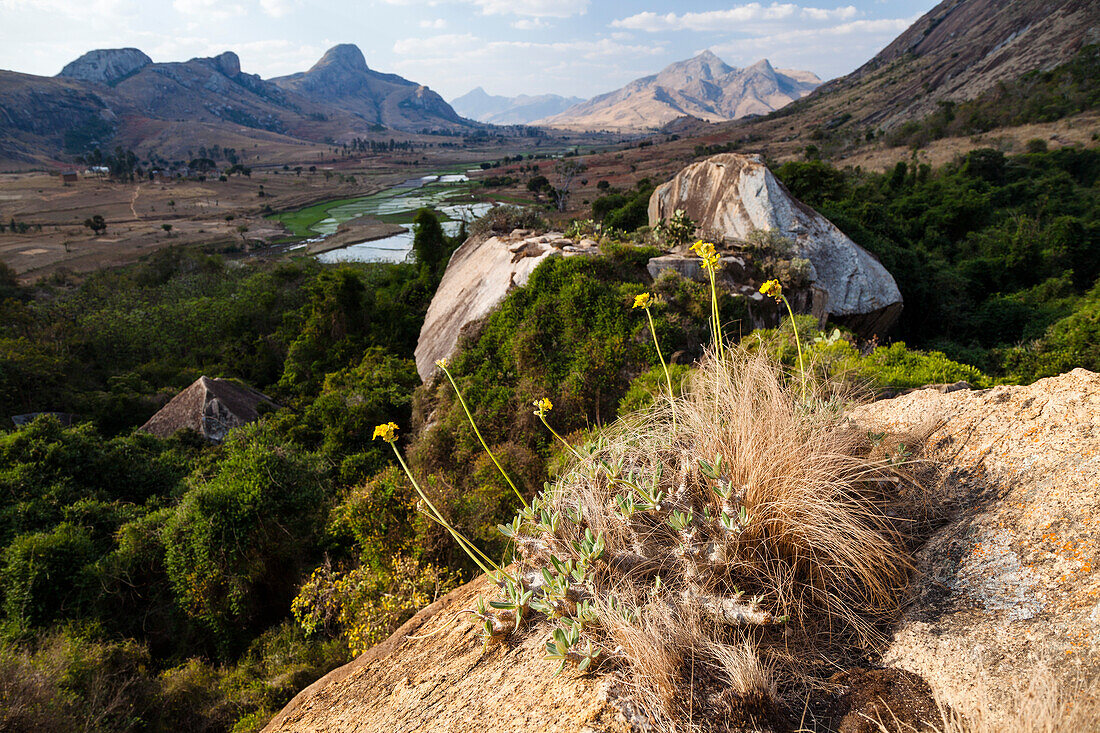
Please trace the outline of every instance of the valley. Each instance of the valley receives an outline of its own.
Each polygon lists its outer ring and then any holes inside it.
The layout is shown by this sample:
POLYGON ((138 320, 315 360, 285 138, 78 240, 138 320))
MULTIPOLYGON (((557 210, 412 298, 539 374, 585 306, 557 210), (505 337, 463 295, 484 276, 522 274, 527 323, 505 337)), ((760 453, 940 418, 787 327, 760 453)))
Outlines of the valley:
POLYGON ((77 31, 21 2, 2 11, 33 74, 0 70, 0 730, 16 733, 351 733, 405 731, 611 733, 1078 733, 1100 722, 1100 550, 1093 538, 1100 502, 1100 5, 1080 0, 927 0, 911 18, 876 0, 842 4, 661 2, 631 15, 614 3, 385 2, 145 3, 128 15, 101 3, 77 31), (101 38, 136 47, 90 49, 101 38))

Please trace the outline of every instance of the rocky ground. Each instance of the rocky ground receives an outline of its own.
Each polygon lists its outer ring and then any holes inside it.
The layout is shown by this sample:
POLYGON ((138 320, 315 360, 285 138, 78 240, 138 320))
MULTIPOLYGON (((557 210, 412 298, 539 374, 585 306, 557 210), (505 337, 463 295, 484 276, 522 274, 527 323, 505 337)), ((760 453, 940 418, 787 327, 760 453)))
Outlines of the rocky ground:
MULTIPOLYGON (((974 715, 982 705, 1009 730, 1018 695, 1037 674, 1050 674, 1069 690, 1095 691, 1100 672, 1100 579, 1094 525, 1100 518, 1100 375, 1080 369, 1024 387, 1000 387, 984 391, 924 389, 857 408, 851 416, 860 426, 904 432, 935 427, 923 451, 945 481, 933 510, 940 524, 917 554, 919 573, 912 583, 912 600, 883 649, 882 670, 849 670, 830 680, 834 695, 825 705, 833 728, 848 731, 877 730, 867 720, 895 716, 914 725, 936 717, 932 692, 962 714, 974 715)), ((646 720, 630 705, 628 691, 614 675, 553 674, 553 666, 541 659, 543 638, 535 629, 510 646, 483 647, 468 609, 487 588, 482 577, 423 610, 384 643, 303 691, 269 725, 266 731, 606 731, 649 730, 646 720)))

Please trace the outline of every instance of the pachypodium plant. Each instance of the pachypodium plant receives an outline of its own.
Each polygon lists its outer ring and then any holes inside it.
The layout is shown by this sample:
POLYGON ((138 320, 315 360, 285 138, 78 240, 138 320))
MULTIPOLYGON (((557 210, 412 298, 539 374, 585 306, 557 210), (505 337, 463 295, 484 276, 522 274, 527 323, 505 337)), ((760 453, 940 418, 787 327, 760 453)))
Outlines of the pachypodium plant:
POLYGON ((804 404, 806 400, 806 374, 800 340, 797 327, 797 323, 791 305, 783 293, 782 285, 777 279, 767 280, 760 289, 760 293, 766 296, 773 297, 777 303, 782 302, 787 308, 794 333, 798 355, 801 380, 801 398, 804 404))
POLYGON ((580 629, 575 625, 571 625, 569 629, 558 628, 554 629, 551 639, 546 642, 546 660, 561 662, 556 675, 561 673, 567 664, 574 664, 579 671, 585 671, 600 655, 600 651, 593 647, 591 640, 587 641, 586 646, 582 649, 573 649, 580 645, 580 629))
POLYGON ((457 543, 483 572, 495 579, 505 578, 514 583, 515 579, 498 565, 452 525, 438 510, 416 480, 396 445, 398 426, 393 421, 375 427, 372 439, 381 439, 390 445, 398 461, 424 505, 428 506, 428 510, 421 510, 425 515, 445 528, 457 543))
POLYGON ((449 360, 444 358, 436 361, 436 365, 447 377, 460 403, 475 434, 483 448, 525 508, 527 503, 512 480, 488 446, 476 424, 468 407, 449 369, 449 360))
POLYGON ((580 461, 584 460, 578 451, 551 427, 546 418, 547 414, 553 409, 553 402, 548 398, 544 397, 534 402, 535 409, 534 413, 557 440, 562 444, 580 461))
POLYGON ((714 340, 716 353, 719 359, 724 359, 724 344, 722 335, 716 283, 716 272, 721 263, 714 244, 698 240, 690 249, 697 254, 700 258, 703 269, 707 272, 711 291, 711 303, 712 335, 714 340))
POLYGON ((633 309, 641 308, 645 311, 656 350, 666 378, 674 434, 677 430, 676 421, 675 399, 669 370, 660 348, 652 315, 650 309, 657 302, 655 297, 649 293, 644 293, 635 297, 633 309))

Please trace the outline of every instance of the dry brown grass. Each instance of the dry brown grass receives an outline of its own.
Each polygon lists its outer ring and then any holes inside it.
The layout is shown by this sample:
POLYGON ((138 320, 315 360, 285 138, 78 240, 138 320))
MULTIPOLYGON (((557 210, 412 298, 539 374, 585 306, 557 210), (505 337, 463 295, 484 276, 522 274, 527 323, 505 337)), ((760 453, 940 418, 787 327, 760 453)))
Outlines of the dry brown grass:
POLYGON ((591 599, 599 621, 585 630, 605 651, 604 657, 625 662, 640 699, 664 730, 719 730, 775 715, 776 679, 781 679, 790 694, 816 684, 823 666, 842 665, 853 651, 866 650, 880 640, 879 624, 895 616, 912 569, 906 541, 924 495, 901 461, 891 458, 894 443, 854 428, 843 415, 844 400, 820 386, 808 401, 767 356, 737 351, 720 364, 712 359, 701 365, 682 400, 624 418, 603 433, 545 497, 551 509, 566 517, 554 533, 544 532, 518 544, 528 573, 546 567, 550 556, 581 561, 575 546, 588 530, 605 538, 604 559, 590 565, 582 587, 571 589, 572 600, 591 599), (625 516, 619 503, 628 497, 645 503, 644 494, 663 493, 658 503, 625 516), (692 521, 681 529, 672 525, 690 512, 692 521))

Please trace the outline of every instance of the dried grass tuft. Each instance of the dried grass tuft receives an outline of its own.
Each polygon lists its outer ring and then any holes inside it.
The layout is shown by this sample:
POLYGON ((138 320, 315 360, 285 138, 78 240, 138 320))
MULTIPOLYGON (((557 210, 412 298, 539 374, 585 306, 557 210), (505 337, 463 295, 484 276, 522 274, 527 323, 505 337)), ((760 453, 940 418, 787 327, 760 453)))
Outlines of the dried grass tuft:
POLYGON ((880 640, 879 624, 895 615, 912 570, 907 544, 922 490, 886 439, 858 430, 843 415, 847 400, 822 384, 812 385, 807 400, 768 356, 733 350, 720 362, 710 358, 700 366, 683 398, 619 420, 590 445, 546 497, 551 510, 572 518, 537 540, 518 543, 527 570, 544 568, 550 557, 580 559, 574 545, 588 532, 604 536, 604 560, 591 566, 582 592, 594 605, 599 624, 585 630, 610 656, 626 663, 640 697, 664 730, 724 730, 724 725, 774 716, 777 675, 791 684, 845 651, 867 648, 880 640), (641 501, 643 508, 625 517, 621 503, 626 499, 641 501))

